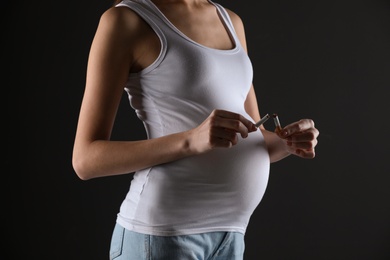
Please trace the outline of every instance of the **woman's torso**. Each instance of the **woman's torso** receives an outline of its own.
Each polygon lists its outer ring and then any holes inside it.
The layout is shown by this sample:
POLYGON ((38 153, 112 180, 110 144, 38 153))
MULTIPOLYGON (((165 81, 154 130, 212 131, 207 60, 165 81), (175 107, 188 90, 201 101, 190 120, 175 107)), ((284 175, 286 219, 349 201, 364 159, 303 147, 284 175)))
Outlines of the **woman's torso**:
MULTIPOLYGON (((150 0, 123 1, 121 6, 127 6, 136 12, 149 24, 160 40, 161 49, 156 58, 151 64, 139 72, 130 74, 126 88, 131 104, 138 116, 144 123, 148 138, 154 138, 194 128, 204 121, 213 109, 223 109, 239 113, 250 119, 244 108, 244 103, 252 82, 252 68, 249 58, 240 43, 228 15, 221 6, 210 2, 209 7, 213 9, 231 44, 225 40, 217 41, 202 41, 199 32, 194 34, 181 32, 150 0), (191 35, 208 46, 196 41, 186 34, 191 35)), ((159 235, 172 235, 196 233, 212 231, 235 231, 244 233, 250 217, 264 194, 268 179, 269 159, 263 136, 259 130, 242 139, 237 145, 229 149, 217 149, 205 154, 190 157, 136 172, 128 194, 122 204, 117 220, 122 226, 138 232, 159 235)))

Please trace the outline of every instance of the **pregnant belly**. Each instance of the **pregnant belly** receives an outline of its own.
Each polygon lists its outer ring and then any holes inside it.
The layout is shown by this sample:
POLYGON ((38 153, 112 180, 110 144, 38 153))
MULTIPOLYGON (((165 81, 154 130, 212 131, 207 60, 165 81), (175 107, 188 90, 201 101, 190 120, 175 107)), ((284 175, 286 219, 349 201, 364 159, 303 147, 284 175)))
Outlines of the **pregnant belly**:
POLYGON ((212 152, 192 157, 155 167, 149 171, 147 181, 143 187, 142 195, 139 204, 144 206, 137 208, 145 210, 141 215, 146 216, 148 211, 160 218, 149 221, 158 221, 154 224, 171 222, 176 223, 189 220, 196 221, 203 219, 220 219, 226 214, 236 214, 237 218, 248 219, 263 197, 268 182, 269 170, 269 157, 261 131, 252 133, 245 139, 241 139, 237 145, 228 149, 217 149, 212 152))

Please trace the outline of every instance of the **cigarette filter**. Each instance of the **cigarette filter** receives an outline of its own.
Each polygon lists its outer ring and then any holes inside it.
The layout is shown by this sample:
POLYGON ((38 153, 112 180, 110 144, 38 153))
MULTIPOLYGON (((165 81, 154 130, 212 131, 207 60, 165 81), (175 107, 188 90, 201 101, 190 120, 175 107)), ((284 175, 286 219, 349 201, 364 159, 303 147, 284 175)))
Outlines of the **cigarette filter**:
POLYGON ((262 124, 266 122, 270 117, 269 114, 266 114, 263 118, 256 123, 255 126, 258 127, 262 124))
POLYGON ((275 132, 277 133, 281 132, 282 128, 277 114, 275 113, 274 112, 273 116, 275 127, 275 132))

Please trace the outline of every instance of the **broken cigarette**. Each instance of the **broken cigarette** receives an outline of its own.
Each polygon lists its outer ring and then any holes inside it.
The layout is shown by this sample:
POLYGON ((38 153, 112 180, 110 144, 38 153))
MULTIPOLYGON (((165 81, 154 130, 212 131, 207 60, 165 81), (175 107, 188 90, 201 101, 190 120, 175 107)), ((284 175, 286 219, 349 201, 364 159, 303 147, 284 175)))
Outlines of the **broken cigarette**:
POLYGON ((269 114, 266 114, 263 118, 256 123, 255 126, 258 127, 265 122, 270 118, 269 114))
POLYGON ((282 129, 278 116, 275 112, 273 115, 273 116, 275 127, 275 131, 276 133, 280 133, 282 129))

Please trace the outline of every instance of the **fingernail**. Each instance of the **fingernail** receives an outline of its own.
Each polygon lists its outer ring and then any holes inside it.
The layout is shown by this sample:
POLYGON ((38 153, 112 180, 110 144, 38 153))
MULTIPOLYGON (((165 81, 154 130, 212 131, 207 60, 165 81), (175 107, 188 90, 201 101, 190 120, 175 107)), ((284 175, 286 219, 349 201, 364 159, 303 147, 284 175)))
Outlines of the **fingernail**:
POLYGON ((287 136, 288 135, 288 131, 284 130, 283 132, 282 130, 282 136, 287 136))

